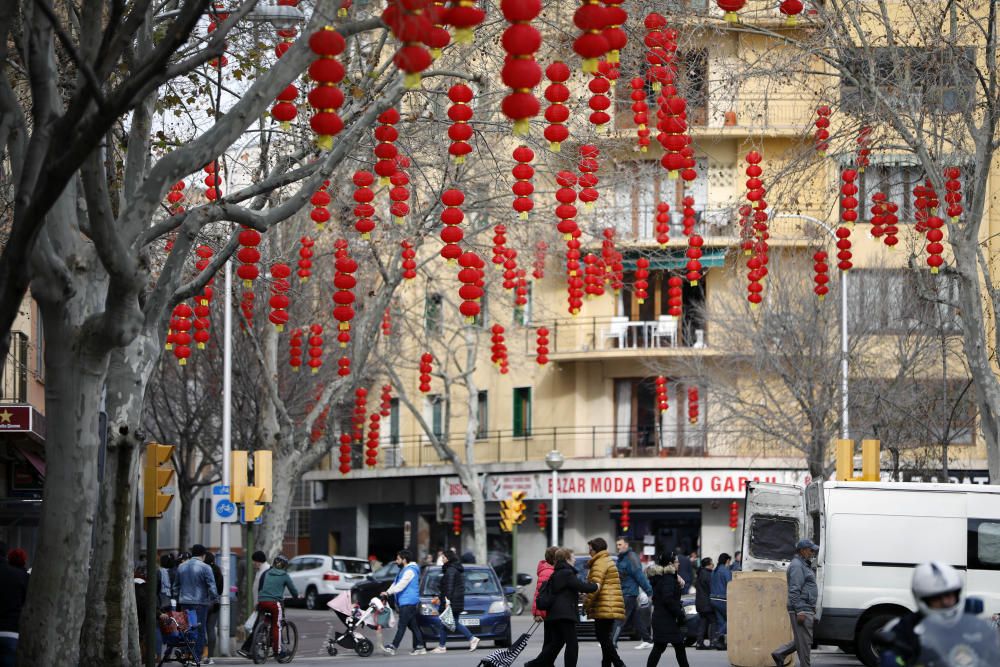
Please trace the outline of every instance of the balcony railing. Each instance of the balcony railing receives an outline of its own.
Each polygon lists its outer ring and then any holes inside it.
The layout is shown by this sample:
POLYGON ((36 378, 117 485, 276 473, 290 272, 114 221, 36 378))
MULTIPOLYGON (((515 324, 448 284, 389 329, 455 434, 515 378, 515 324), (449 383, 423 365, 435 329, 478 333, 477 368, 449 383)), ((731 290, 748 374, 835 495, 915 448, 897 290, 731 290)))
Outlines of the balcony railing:
MULTIPOLYGON (((482 431, 474 446, 476 463, 519 462, 544 459, 545 454, 556 448, 567 458, 643 458, 681 456, 707 456, 707 440, 704 428, 701 424, 685 428, 659 428, 654 425, 647 428, 606 426, 560 426, 536 428, 525 434, 516 434, 510 430, 482 431)), ((388 438, 381 448, 381 462, 384 467, 408 467, 440 464, 442 461, 426 435, 388 438)), ((465 461, 465 433, 456 433, 449 438, 448 445, 465 461)))
MULTIPOLYGON (((704 128, 721 129, 730 128, 734 130, 747 129, 772 129, 798 132, 807 129, 815 112, 815 104, 806 97, 786 93, 733 95, 729 92, 720 90, 709 93, 709 102, 695 105, 689 113, 689 124, 692 129, 704 128)), ((636 127, 628 94, 616 97, 614 124, 617 130, 626 132, 636 127)), ((648 101, 654 141, 656 136, 655 119, 656 97, 651 95, 648 101)))
MULTIPOLYGON (((601 226, 614 228, 618 238, 628 241, 656 241, 657 203, 650 201, 640 201, 633 197, 627 204, 604 202, 595 210, 595 222, 601 226)), ((733 208, 721 208, 717 209, 696 209, 693 232, 701 236, 706 240, 735 238, 739 233, 733 208)), ((670 218, 669 235, 671 239, 685 240, 682 211, 672 211, 668 214, 670 218)))
MULTIPOLYGON (((680 350, 692 350, 708 348, 709 343, 704 323, 673 318, 665 315, 653 320, 632 320, 627 317, 580 317, 531 322, 532 327, 546 327, 549 332, 549 355, 609 352, 627 350, 669 353, 680 350)), ((524 352, 530 356, 535 353, 533 336, 524 352)))

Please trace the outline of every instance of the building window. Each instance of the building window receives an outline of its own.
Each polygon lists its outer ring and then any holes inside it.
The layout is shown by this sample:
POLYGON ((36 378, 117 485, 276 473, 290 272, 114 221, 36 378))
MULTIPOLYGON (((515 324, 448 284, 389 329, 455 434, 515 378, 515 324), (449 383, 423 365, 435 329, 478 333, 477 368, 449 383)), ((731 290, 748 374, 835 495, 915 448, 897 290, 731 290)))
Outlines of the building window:
POLYGON ((430 394, 426 400, 426 418, 431 427, 434 438, 441 438, 444 434, 444 399, 442 395, 438 394, 430 394))
POLYGON ((17 403, 27 403, 27 389, 29 346, 28 336, 24 333, 19 331, 13 331, 11 335, 11 344, 4 370, 2 393, 2 400, 17 403))
POLYGON ((529 437, 531 433, 532 406, 531 391, 530 387, 514 388, 513 397, 513 437, 529 437))
POLYGON ((874 111, 876 104, 870 97, 872 88, 879 89, 884 105, 902 112, 923 111, 948 114, 964 111, 975 98, 976 72, 975 53, 970 49, 932 49, 917 47, 878 47, 854 50, 845 56, 844 65, 854 76, 842 78, 840 87, 841 109, 851 115, 874 111))
POLYGON ((212 522, 212 517, 213 499, 210 497, 206 498, 198 498, 198 509, 199 523, 203 525, 208 524, 212 522))
POLYGON ((522 306, 515 306, 514 311, 514 322, 519 325, 526 326, 531 323, 533 300, 533 282, 527 282, 526 287, 526 303, 522 306))
POLYGON ((432 334, 441 334, 443 327, 443 299, 441 294, 437 293, 428 293, 425 298, 425 332, 432 334))
POLYGON ((477 401, 477 438, 484 439, 488 437, 488 391, 482 390, 478 392, 477 401))
POLYGON ((956 333, 960 327, 959 314, 953 306, 957 298, 957 281, 946 274, 931 275, 928 271, 909 269, 857 269, 851 271, 849 283, 849 320, 852 331, 876 334, 956 333))
POLYGON ((390 445, 398 446, 400 441, 400 404, 398 398, 391 398, 390 403, 389 428, 390 445))

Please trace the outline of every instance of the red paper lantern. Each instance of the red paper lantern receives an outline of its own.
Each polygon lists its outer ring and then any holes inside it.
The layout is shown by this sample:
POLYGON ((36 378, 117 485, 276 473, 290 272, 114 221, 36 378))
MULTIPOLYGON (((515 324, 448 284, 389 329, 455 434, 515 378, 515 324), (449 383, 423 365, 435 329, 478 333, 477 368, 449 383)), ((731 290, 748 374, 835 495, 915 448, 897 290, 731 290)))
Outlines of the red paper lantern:
POLYGON ((648 273, 649 260, 643 257, 639 257, 636 261, 636 266, 634 282, 634 293, 638 303, 643 304, 648 296, 648 273))
POLYGON ((314 255, 312 248, 315 242, 308 236, 304 236, 300 238, 300 245, 298 267, 297 274, 302 282, 307 282, 311 275, 312 262, 311 259, 314 255))
POLYGON ((739 503, 736 501, 732 501, 730 504, 729 521, 729 526, 732 531, 734 531, 738 528, 739 522, 739 503))
POLYGON ((340 454, 339 459, 340 464, 339 469, 342 474, 347 474, 352 470, 351 447, 351 436, 344 432, 340 437, 340 441, 339 450, 340 454))
POLYGON ((402 276, 404 280, 411 280, 416 278, 416 260, 415 262, 416 253, 412 245, 407 241, 401 242, 402 250, 401 254, 402 260, 401 266, 402 270, 402 276))
POLYGON ((481 23, 485 17, 485 12, 476 6, 475 0, 451 0, 447 14, 447 23, 455 27, 455 42, 461 44, 470 44, 473 40, 475 27, 481 23))
POLYGON ((459 296, 462 301, 460 305, 460 313, 465 317, 467 322, 471 324, 480 313, 480 305, 479 301, 482 297, 484 292, 479 284, 483 279, 485 263, 475 252, 463 252, 457 260, 461 268, 457 277, 463 286, 459 289, 459 296))
POLYGON ((461 506, 455 505, 453 508, 453 513, 452 528, 453 534, 457 536, 461 534, 463 519, 463 514, 461 506))
POLYGON ((683 302, 683 291, 682 287, 683 281, 678 275, 671 275, 668 279, 668 314, 675 318, 680 318, 682 314, 683 302))
POLYGON ((294 372, 298 372, 302 364, 302 339, 303 333, 301 329, 297 328, 291 331, 289 342, 289 364, 294 372))
POLYGON ((353 411, 352 426, 352 438, 356 443, 361 443, 364 438, 364 427, 366 419, 367 409, 367 389, 360 387, 355 390, 355 406, 353 411))
POLYGON ((549 330, 545 327, 539 327, 536 332, 536 362, 540 365, 546 365, 549 360, 548 358, 549 350, 548 346, 549 342, 549 330))
POLYGON ((534 55, 539 48, 542 40, 541 33, 529 23, 537 17, 541 10, 541 0, 501 0, 500 7, 505 18, 510 24, 503 34, 500 44, 507 54, 506 61, 501 72, 501 79, 512 91, 501 102, 501 111, 514 122, 513 130, 515 135, 527 135, 529 127, 529 119, 537 115, 540 109, 539 100, 533 95, 533 89, 541 81, 541 70, 535 60, 534 55))
POLYGON ((700 262, 702 255, 703 238, 697 234, 692 234, 688 239, 688 247, 686 251, 686 255, 688 259, 686 266, 687 274, 687 278, 692 286, 697 286, 702 276, 702 266, 700 262))
POLYGON ((545 260, 548 249, 548 244, 544 241, 538 241, 535 247, 535 251, 532 275, 534 279, 539 280, 544 279, 545 260))
POLYGON ((221 186, 221 179, 218 172, 218 161, 216 160, 206 165, 203 169, 206 174, 204 182, 207 187, 205 193, 206 200, 215 201, 222 197, 221 186))
POLYGON ((522 220, 527 220, 529 212, 533 209, 533 201, 530 196, 535 191, 531 180, 534 175, 534 168, 529 164, 534 158, 534 153, 529 147, 521 145, 513 150, 513 158, 517 163, 511 171, 516 181, 512 187, 515 197, 513 204, 514 209, 522 220))
POLYGON ((948 206, 946 213, 954 224, 958 222, 964 210, 961 204, 962 199, 961 188, 961 170, 957 167, 949 167, 944 170, 944 175, 946 179, 945 185, 946 189, 945 200, 948 206))
POLYGON ((558 204, 555 210, 555 216, 561 220, 557 225, 557 229, 567 240, 572 237, 573 232, 578 228, 574 219, 578 211, 574 204, 577 198, 575 187, 578 178, 570 171, 559 171, 555 180, 560 187, 556 190, 556 197, 558 204))
POLYGON ((657 376, 655 379, 655 389, 657 405, 657 409, 660 414, 666 412, 669 408, 668 398, 667 381, 664 376, 657 376))
POLYGON ((746 3, 746 0, 716 0, 718 6, 724 13, 724 21, 731 23, 739 23, 737 12, 743 8, 746 3))
POLYGON ((379 125, 374 132, 377 143, 374 150, 374 154, 377 159, 373 169, 380 178, 380 185, 384 186, 391 183, 391 176, 396 174, 399 154, 394 143, 398 137, 398 133, 394 126, 400 119, 398 111, 391 107, 378 116, 379 125))
POLYGON ((260 252, 256 249, 262 239, 260 233, 253 229, 244 226, 238 236, 239 243, 241 247, 237 253, 237 258, 241 263, 237 270, 238 277, 243 280, 244 288, 249 289, 254 285, 252 281, 260 275, 257 265, 260 259, 260 252))
POLYGON ((431 378, 433 355, 429 353, 423 353, 421 356, 419 368, 419 391, 423 393, 428 393, 431 389, 431 378))
POLYGON ((383 385, 382 388, 380 400, 380 409, 379 413, 383 418, 390 417, 392 409, 392 396, 391 392, 392 390, 391 385, 383 385))
POLYGON ((397 170, 390 178, 390 182, 393 187, 390 189, 389 196, 392 203, 390 207, 390 214, 394 217, 394 221, 398 224, 403 224, 405 218, 410 212, 408 201, 410 195, 408 187, 410 181, 409 177, 405 169, 410 166, 410 160, 402 155, 398 155, 396 160, 397 164, 397 170))
POLYGON ((593 73, 597 71, 598 60, 604 57, 610 48, 607 38, 604 34, 604 30, 609 26, 608 19, 605 8, 596 0, 583 0, 582 4, 574 13, 574 23, 581 31, 581 35, 573 42, 573 49, 582 60, 582 68, 584 72, 593 73))
POLYGON ((784 0, 780 3, 779 8, 780 12, 786 16, 786 25, 791 26, 796 25, 798 21, 797 17, 803 11, 803 3, 799 0, 784 0))
POLYGON ((564 85, 570 75, 570 71, 567 65, 560 61, 555 61, 546 68, 545 74, 551 83, 545 90, 545 97, 549 104, 545 112, 545 119, 549 124, 544 131, 544 136, 550 143, 550 151, 559 152, 561 143, 568 139, 569 133, 566 123, 569 117, 569 109, 565 104, 569 97, 569 89, 564 85))
POLYGON ((871 209, 871 235, 875 238, 879 238, 884 235, 885 218, 887 210, 886 208, 887 196, 882 192, 874 192, 871 197, 873 202, 871 209))
POLYGON ((381 417, 379 413, 374 412, 369 415, 369 427, 367 436, 366 463, 370 468, 375 467, 377 463, 378 450, 380 434, 380 425, 381 417))
POLYGON ((692 424, 696 424, 699 419, 699 389, 693 386, 688 388, 688 412, 689 422, 692 424))
POLYGON ((445 207, 441 214, 440 218, 444 226, 441 232, 440 236, 445 245, 440 252, 441 256, 450 262, 455 260, 463 253, 458 245, 465 235, 459 226, 465 217, 459 207, 464 201, 464 195, 460 189, 448 189, 442 195, 441 200, 445 207))
POLYGON ((354 211, 356 217, 355 228, 363 239, 368 239, 375 226, 373 218, 375 211, 372 201, 374 200, 374 192, 368 187, 374 183, 374 177, 370 172, 363 170, 356 170, 353 176, 355 187, 353 198, 356 204, 354 211))
POLYGON ((848 271, 852 266, 851 260, 852 256, 850 236, 850 228, 856 221, 858 216, 857 211, 858 201, 854 196, 858 191, 856 184, 857 172, 853 169, 844 169, 841 176, 843 183, 841 190, 842 197, 840 201, 842 225, 836 230, 838 254, 838 268, 842 271, 848 271))
POLYGON ((191 353, 190 346, 192 338, 189 332, 193 326, 190 319, 194 313, 192 308, 186 303, 182 302, 174 306, 170 327, 173 333, 172 344, 172 350, 180 366, 184 366, 191 353))
POLYGON ((591 144, 582 144, 579 149, 580 156, 578 168, 581 173, 577 181, 580 187, 579 198, 584 204, 585 211, 593 210, 593 203, 598 199, 599 194, 596 188, 599 180, 596 174, 599 168, 599 151, 597 147, 591 144))
POLYGON ((814 292, 821 301, 825 296, 829 291, 827 284, 829 281, 827 259, 827 252, 820 250, 813 254, 814 266, 814 281, 815 283, 814 292))
POLYGON ((598 130, 610 121, 610 116, 607 112, 611 105, 611 101, 607 94, 610 90, 610 81, 598 70, 588 84, 588 88, 592 94, 587 106, 592 110, 589 116, 589 121, 598 130))
POLYGON ((318 373, 319 369, 322 365, 323 345, 323 340, 322 336, 323 328, 320 324, 313 324, 310 328, 310 336, 308 340, 309 350, 308 349, 309 358, 308 362, 313 374, 318 373))
POLYGON ((329 183, 328 179, 312 196, 310 201, 314 208, 310 215, 311 219, 316 223, 318 229, 322 230, 325 224, 330 218, 330 214, 327 206, 331 203, 331 198, 327 190, 329 183))
POLYGON ((423 40, 425 45, 429 47, 433 59, 437 59, 441 54, 443 49, 449 45, 451 40, 451 35, 445 26, 447 22, 447 11, 443 0, 435 0, 426 6, 425 13, 432 26, 423 40))
POLYGON ((822 105, 816 109, 817 116, 815 123, 816 131, 814 137, 814 145, 817 152, 820 156, 825 156, 829 146, 830 131, 829 133, 831 111, 830 106, 822 105))
POLYGON ((357 283, 356 279, 353 274, 357 271, 358 266, 356 261, 351 259, 345 247, 342 254, 335 261, 335 268, 334 285, 337 289, 333 295, 334 308, 332 314, 334 319, 338 321, 338 328, 341 334, 347 335, 338 337, 341 348, 345 347, 349 341, 350 322, 354 318, 355 312, 353 308, 355 297, 353 290, 357 283))
POLYGON ((345 72, 343 65, 337 60, 337 56, 342 53, 346 45, 342 36, 331 26, 325 26, 311 35, 309 41, 310 49, 319 57, 310 66, 308 70, 309 78, 317 83, 308 96, 308 101, 315 111, 310 120, 310 125, 316 135, 316 145, 323 150, 331 150, 333 137, 343 129, 343 123, 337 112, 343 102, 344 97, 337 84, 343 80, 345 72))
POLYGON ((548 525, 549 511, 546 503, 540 502, 538 505, 536 515, 536 522, 539 528, 542 532, 546 532, 548 525))
POLYGON ((493 262, 497 267, 502 269, 502 266, 505 260, 506 228, 504 225, 498 225, 494 228, 493 247, 493 262))
POLYGON ((622 503, 619 521, 621 530, 623 534, 627 533, 630 527, 630 501, 624 500, 622 503))
POLYGON ((884 244, 891 249, 898 244, 898 226, 897 228, 898 218, 896 214, 898 210, 898 205, 892 202, 887 202, 885 206, 885 216, 884 220, 885 224, 884 231, 885 235, 884 244))
POLYGON ((503 283, 503 288, 509 290, 515 287, 517 275, 517 261, 516 263, 517 252, 515 248, 505 247, 503 253, 503 257, 504 261, 502 265, 504 282, 503 283))
POLYGON ((491 337, 491 360, 500 370, 501 374, 506 374, 508 369, 508 351, 505 344, 504 331, 504 327, 499 324, 494 324, 491 329, 492 336, 491 337))
POLYGON ((391 0, 381 14, 382 20, 391 30, 395 38, 402 43, 393 59, 394 64, 404 73, 404 84, 409 90, 420 86, 421 74, 432 62, 432 56, 424 47, 423 42, 431 34, 433 26, 426 10, 430 4, 425 0, 391 0))
POLYGON ((272 283, 269 304, 272 309, 268 320, 275 325, 277 331, 281 332, 288 321, 288 314, 287 310, 290 304, 287 294, 290 288, 288 278, 292 271, 285 263, 275 263, 271 268, 272 283))
POLYGON ((470 104, 473 96, 471 88, 463 84, 456 84, 449 89, 448 96, 452 103, 448 110, 448 116, 453 122, 448 131, 449 138, 452 142, 449 148, 449 153, 456 164, 462 164, 465 160, 465 156, 471 152, 472 148, 468 141, 474 132, 469 124, 473 114, 470 104))

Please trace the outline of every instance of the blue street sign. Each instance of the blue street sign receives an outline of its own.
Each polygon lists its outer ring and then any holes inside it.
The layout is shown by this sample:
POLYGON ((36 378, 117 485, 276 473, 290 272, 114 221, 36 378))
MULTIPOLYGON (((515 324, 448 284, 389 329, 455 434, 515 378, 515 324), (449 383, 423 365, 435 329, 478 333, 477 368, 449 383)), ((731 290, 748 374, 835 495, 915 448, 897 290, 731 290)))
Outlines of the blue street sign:
POLYGON ((229 485, 214 485, 212 488, 212 508, 213 506, 212 518, 213 522, 225 523, 237 521, 237 507, 229 498, 229 485))
MULTIPOLYGON (((239 521, 242 525, 246 523, 245 516, 244 507, 240 505, 239 512, 239 521)), ((262 524, 262 520, 263 512, 257 519, 253 524, 262 524)))
POLYGON ((226 498, 216 501, 215 508, 216 514, 223 520, 230 518, 236 511, 236 505, 226 498))

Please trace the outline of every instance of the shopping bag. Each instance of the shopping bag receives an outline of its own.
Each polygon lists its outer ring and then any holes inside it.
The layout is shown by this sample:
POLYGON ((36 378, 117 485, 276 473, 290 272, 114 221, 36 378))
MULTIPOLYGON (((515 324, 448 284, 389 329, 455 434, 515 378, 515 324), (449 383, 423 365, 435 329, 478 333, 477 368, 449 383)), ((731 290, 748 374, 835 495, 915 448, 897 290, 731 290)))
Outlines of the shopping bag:
POLYGON ((648 595, 642 590, 640 590, 637 597, 637 603, 639 607, 644 608, 650 605, 651 601, 648 595))
POLYGON ((451 604, 446 599, 444 611, 440 613, 439 619, 446 629, 450 632, 456 630, 456 624, 451 604))
POLYGON ((247 633, 253 632, 252 631, 257 618, 257 612, 255 609, 248 618, 244 624, 244 628, 247 633))

